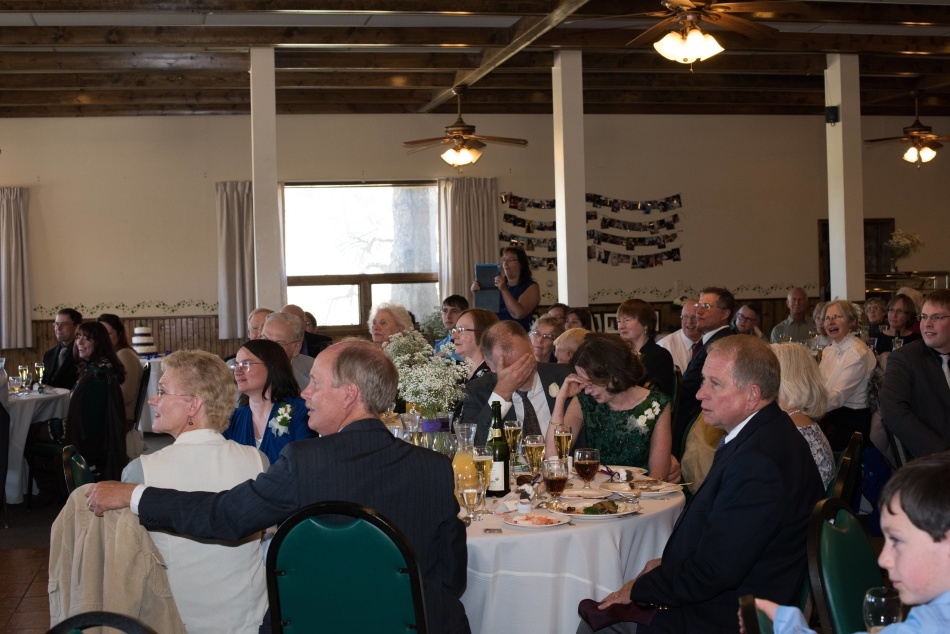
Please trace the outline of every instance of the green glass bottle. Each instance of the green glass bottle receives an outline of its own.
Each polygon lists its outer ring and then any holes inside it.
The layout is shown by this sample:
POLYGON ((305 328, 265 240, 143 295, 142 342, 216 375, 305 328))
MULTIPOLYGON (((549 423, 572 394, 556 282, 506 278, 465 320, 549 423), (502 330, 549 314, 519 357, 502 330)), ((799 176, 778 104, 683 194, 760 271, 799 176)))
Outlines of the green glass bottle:
POLYGON ((493 401, 492 406, 492 414, 488 440, 486 446, 490 448, 492 453, 492 465, 490 477, 487 489, 487 495, 495 497, 503 497, 510 492, 509 480, 510 476, 509 449, 505 438, 499 401, 493 401))

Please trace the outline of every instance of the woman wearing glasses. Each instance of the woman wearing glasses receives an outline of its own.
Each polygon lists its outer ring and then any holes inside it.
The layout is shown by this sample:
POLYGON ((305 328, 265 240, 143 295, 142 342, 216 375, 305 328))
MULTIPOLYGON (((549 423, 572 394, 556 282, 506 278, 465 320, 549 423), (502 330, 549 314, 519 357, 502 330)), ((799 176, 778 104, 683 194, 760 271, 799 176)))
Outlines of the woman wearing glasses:
MULTIPOLYGON (((500 320, 515 320, 527 331, 530 326, 536 308, 540 300, 540 287, 533 279, 527 256, 524 250, 515 246, 510 246, 503 249, 501 263, 501 274, 495 278, 495 285, 501 294, 502 303, 497 315, 500 320)), ((470 287, 473 292, 482 289, 477 281, 470 287)))
POLYGON ((456 347, 456 354, 466 361, 470 362, 470 373, 466 382, 470 381, 490 372, 480 348, 481 335, 499 320, 496 314, 484 309, 473 308, 463 311, 459 316, 450 334, 456 347))
POLYGON ((824 328, 832 344, 823 350, 819 369, 828 392, 827 413, 820 423, 834 451, 844 451, 854 431, 862 432, 866 444, 870 439, 871 410, 868 405, 868 389, 871 376, 877 362, 875 355, 853 332, 859 321, 860 313, 852 303, 842 300, 835 300, 826 304, 824 311, 824 328))
POLYGON ((894 344, 896 338, 900 338, 902 346, 921 339, 921 336, 915 327, 917 323, 916 306, 911 298, 899 293, 888 302, 886 310, 887 327, 880 330, 875 338, 875 351, 879 354, 890 352, 895 348, 894 344))
POLYGON ((290 442, 316 437, 308 426, 308 412, 305 401, 299 396, 300 392, 289 359, 281 346, 275 342, 259 339, 246 342, 230 364, 238 390, 241 394, 238 407, 231 417, 229 427, 223 432, 224 437, 245 445, 259 448, 272 463, 276 462, 283 447, 290 442))
MULTIPOLYGON (((255 477, 268 467, 268 460, 260 451, 226 440, 220 433, 226 428, 235 397, 234 385, 224 361, 205 351, 178 351, 162 360, 162 372, 158 392, 148 401, 154 412, 153 430, 174 436, 173 444, 153 454, 144 455, 130 463, 122 474, 122 481, 187 491, 222 491, 255 477)), ((259 533, 248 536, 239 542, 212 542, 195 540, 161 531, 150 531, 151 537, 163 557, 171 590, 181 618, 189 632, 208 632, 217 631, 257 633, 267 607, 265 574, 259 533)))

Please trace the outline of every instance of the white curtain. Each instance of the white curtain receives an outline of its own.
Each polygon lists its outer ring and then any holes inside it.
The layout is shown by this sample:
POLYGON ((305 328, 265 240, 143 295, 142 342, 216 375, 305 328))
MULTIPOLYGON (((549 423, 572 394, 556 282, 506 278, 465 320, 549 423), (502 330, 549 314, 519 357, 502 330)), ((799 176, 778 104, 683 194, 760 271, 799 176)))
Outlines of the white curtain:
POLYGON ((31 305, 28 241, 28 214, 29 192, 28 188, 15 188, 5 187, 0 189, 0 349, 32 348, 31 305))
POLYGON ((252 185, 251 181, 230 181, 215 183, 218 232, 218 295, 219 339, 243 338, 247 336, 246 317, 255 306, 256 296, 252 185))
POLYGON ((440 247, 441 251, 439 278, 440 291, 443 297, 453 294, 459 294, 472 300, 471 285, 474 280, 474 264, 479 263, 490 263, 499 261, 498 193, 497 180, 493 178, 459 177, 439 180, 440 247))

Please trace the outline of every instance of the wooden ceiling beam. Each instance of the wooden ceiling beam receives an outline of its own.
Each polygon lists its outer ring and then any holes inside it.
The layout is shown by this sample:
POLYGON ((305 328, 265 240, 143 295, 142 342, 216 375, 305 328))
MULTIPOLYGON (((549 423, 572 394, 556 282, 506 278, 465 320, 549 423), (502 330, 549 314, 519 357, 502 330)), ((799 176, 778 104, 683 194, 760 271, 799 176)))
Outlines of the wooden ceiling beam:
POLYGON ((314 70, 344 68, 363 71, 413 70, 417 69, 429 71, 442 69, 453 70, 478 67, 481 56, 470 53, 454 53, 449 49, 429 53, 353 52, 335 52, 277 49, 275 53, 275 65, 278 70, 314 70))
POLYGON ((550 0, 467 0, 455 10, 450 10, 445 0, 362 0, 358 3, 348 0, 0 0, 0 12, 83 12, 87 13, 136 11, 197 13, 210 12, 270 12, 277 11, 309 14, 326 13, 387 13, 478 14, 500 15, 511 14, 545 14, 550 12, 555 3, 550 0))
POLYGON ((134 71, 122 73, 112 72, 90 73, 0 73, 0 90, 42 90, 55 89, 64 90, 71 89, 94 90, 114 89, 127 90, 142 90, 186 88, 230 89, 228 88, 249 89, 249 76, 247 72, 190 71, 185 73, 177 71, 134 71))
POLYGON ((106 71, 138 69, 173 70, 193 70, 197 69, 218 70, 249 71, 250 65, 248 53, 155 52, 27 52, 5 51, 0 56, 0 72, 81 71, 106 71))

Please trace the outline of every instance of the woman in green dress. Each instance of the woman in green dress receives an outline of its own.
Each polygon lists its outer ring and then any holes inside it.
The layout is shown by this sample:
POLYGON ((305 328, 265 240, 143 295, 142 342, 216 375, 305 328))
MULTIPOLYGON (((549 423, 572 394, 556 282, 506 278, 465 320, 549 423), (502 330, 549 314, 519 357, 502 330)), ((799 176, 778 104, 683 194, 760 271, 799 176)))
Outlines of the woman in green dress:
POLYGON ((662 480, 668 479, 672 467, 671 450, 672 446, 670 400, 663 392, 638 386, 646 373, 637 355, 631 355, 627 344, 616 335, 595 333, 588 336, 572 358, 575 373, 568 376, 558 392, 548 431, 548 455, 554 455, 554 428, 560 424, 568 426, 577 439, 583 427, 586 437, 584 446, 600 449, 601 464, 642 467, 647 469, 650 477, 662 480))

